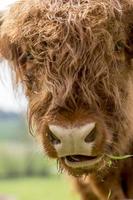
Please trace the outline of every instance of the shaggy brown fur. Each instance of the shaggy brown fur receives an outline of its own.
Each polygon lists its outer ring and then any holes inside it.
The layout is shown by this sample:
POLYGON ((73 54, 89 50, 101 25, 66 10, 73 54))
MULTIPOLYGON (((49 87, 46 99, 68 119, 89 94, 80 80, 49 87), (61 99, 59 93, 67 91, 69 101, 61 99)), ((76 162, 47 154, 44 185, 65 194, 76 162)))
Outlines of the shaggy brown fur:
POLYGON ((30 130, 40 137, 46 153, 53 158, 58 158, 55 150, 51 144, 46 134, 49 123, 56 123, 65 126, 70 123, 75 125, 79 125, 92 120, 97 121, 99 133, 100 135, 102 132, 101 141, 97 139, 93 154, 103 154, 103 160, 96 166, 90 170, 79 169, 75 170, 65 165, 62 159, 58 159, 61 170, 65 169, 72 175, 81 177, 77 179, 77 184, 83 200, 101 199, 106 200, 110 192, 110 199, 115 200, 120 200, 128 198, 133 199, 133 161, 130 159, 115 162, 110 166, 106 154, 119 155, 133 154, 133 68, 132 64, 133 50, 133 0, 33 0, 21 0, 11 7, 11 9, 3 14, 1 22, 0 35, 0 52, 4 58, 8 60, 12 68, 13 76, 15 75, 17 84, 21 83, 25 89, 25 93, 29 100, 29 120, 30 130), (96 196, 90 194, 92 190, 96 196), (85 181, 81 176, 86 176, 85 181))

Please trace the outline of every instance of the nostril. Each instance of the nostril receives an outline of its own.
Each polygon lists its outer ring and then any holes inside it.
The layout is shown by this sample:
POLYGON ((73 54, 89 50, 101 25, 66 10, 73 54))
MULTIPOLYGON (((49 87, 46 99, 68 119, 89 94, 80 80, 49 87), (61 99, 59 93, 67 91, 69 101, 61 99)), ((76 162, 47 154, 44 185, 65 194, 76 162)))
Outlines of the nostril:
POLYGON ((60 144, 62 142, 51 132, 53 131, 48 130, 48 135, 47 133, 49 141, 54 145, 60 144))
POLYGON ((94 142, 95 138, 96 140, 96 135, 97 133, 96 126, 86 137, 84 141, 87 143, 94 142))

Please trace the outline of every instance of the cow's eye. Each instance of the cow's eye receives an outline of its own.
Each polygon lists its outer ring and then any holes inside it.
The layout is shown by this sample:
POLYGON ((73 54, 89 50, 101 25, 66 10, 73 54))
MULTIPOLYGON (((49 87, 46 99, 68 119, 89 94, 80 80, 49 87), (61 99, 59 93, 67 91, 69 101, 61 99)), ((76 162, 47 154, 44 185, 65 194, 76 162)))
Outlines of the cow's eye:
POLYGON ((24 65, 25 63, 34 59, 33 55, 29 52, 25 52, 27 53, 23 53, 20 57, 19 60, 20 64, 24 65))
POLYGON ((29 52, 26 53, 27 60, 33 60, 33 55, 29 52))
POLYGON ((124 50, 125 46, 124 42, 122 41, 118 41, 115 45, 115 50, 114 48, 115 52, 119 52, 118 53, 124 50))

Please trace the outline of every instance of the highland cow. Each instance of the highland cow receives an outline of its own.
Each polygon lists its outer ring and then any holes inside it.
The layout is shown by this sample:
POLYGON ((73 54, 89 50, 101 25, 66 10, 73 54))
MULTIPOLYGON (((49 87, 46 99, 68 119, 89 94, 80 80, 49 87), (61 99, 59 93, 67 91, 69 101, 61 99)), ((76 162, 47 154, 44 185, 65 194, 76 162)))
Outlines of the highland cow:
POLYGON ((133 55, 133 0, 20 0, 13 5, 9 10, 2 14, 0 32, 0 52, 3 58, 8 60, 17 84, 22 84, 29 103, 29 126, 32 133, 39 137, 43 145, 44 150, 49 157, 57 159, 61 170, 66 170, 74 179, 83 200, 87 200, 98 199, 105 200, 109 199, 114 200, 133 199, 133 158, 117 160, 110 160, 115 156, 119 157, 133 154, 133 65, 132 61, 133 55))

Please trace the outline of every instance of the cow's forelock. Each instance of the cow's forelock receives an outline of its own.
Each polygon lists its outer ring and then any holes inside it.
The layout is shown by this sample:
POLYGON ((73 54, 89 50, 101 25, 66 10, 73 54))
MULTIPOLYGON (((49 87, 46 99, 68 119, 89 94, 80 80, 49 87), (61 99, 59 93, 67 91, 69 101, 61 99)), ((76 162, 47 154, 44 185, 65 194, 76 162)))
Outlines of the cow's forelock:
POLYGON ((126 27, 122 20, 123 11, 119 1, 115 0, 110 1, 106 0, 101 2, 97 1, 81 1, 79 4, 74 1, 69 2, 57 1, 55 5, 52 1, 45 1, 43 6, 40 0, 34 1, 23 1, 11 9, 7 16, 8 20, 6 18, 6 14, 3 18, 5 21, 1 33, 5 46, 2 50, 2 54, 6 54, 5 49, 10 39, 10 47, 13 55, 8 54, 10 60, 13 64, 13 68, 16 73, 17 80, 21 80, 25 88, 29 101, 29 122, 31 129, 33 128, 41 137, 44 143, 46 152, 52 157, 57 157, 57 153, 48 140, 46 133, 49 123, 55 122, 59 124, 65 124, 68 118, 72 119, 73 123, 87 121, 91 117, 104 127, 105 133, 110 140, 106 142, 104 153, 120 154, 128 149, 129 140, 131 137, 127 130, 130 128, 130 112, 128 107, 131 103, 130 91, 132 90, 131 75, 131 64, 127 54, 128 48, 126 27), (8 33, 5 31, 8 26, 8 33), (20 12, 25 9, 25 12, 20 12))

